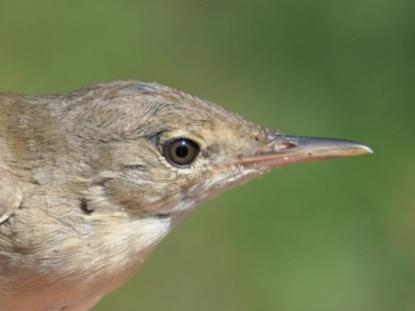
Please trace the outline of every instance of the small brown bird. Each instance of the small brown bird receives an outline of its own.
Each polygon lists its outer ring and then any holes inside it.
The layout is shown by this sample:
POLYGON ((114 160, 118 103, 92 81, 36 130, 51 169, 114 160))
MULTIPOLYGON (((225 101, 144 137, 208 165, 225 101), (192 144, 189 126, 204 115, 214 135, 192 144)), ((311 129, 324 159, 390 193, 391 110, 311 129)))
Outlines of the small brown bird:
POLYGON ((85 88, 63 96, 58 95, 37 97, 4 93, 0 96, 0 309, 5 311, 44 310, 78 311, 89 310, 104 296, 123 284, 137 269, 158 242, 198 203, 274 168, 297 162, 336 158, 371 153, 367 146, 348 141, 290 136, 252 124, 212 103, 159 84, 134 81, 116 81, 85 88))

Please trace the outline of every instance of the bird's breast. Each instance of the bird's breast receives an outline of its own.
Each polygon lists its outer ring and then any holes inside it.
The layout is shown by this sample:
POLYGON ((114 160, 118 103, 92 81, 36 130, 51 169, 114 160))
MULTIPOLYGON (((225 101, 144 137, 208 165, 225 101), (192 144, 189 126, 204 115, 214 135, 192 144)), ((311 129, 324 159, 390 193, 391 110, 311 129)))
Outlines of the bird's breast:
MULTIPOLYGON (((33 254, 25 254, 15 265, 10 258, 0 262, 1 269, 0 282, 0 301, 5 310, 36 311, 51 310, 84 311, 88 310, 93 306, 104 296, 122 285, 133 275, 151 252, 155 245, 169 232, 171 224, 169 219, 152 218, 132 219, 125 215, 97 216, 91 214, 89 221, 90 226, 78 223, 77 233, 71 232, 72 226, 65 224, 65 230, 51 234, 45 230, 44 243, 45 247, 41 247, 33 254)), ((36 234, 41 235, 43 230, 39 229, 36 234)), ((58 221, 64 222, 62 218, 58 221)))

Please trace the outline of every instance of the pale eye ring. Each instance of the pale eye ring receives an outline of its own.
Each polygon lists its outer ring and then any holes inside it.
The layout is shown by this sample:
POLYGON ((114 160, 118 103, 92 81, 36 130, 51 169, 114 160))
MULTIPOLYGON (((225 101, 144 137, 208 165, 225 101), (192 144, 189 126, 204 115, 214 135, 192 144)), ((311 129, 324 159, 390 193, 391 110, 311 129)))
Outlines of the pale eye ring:
POLYGON ((186 138, 175 138, 177 139, 172 139, 166 142, 164 146, 164 155, 169 162, 174 165, 180 167, 186 167, 195 161, 200 151, 200 147, 197 143, 190 139, 186 138))

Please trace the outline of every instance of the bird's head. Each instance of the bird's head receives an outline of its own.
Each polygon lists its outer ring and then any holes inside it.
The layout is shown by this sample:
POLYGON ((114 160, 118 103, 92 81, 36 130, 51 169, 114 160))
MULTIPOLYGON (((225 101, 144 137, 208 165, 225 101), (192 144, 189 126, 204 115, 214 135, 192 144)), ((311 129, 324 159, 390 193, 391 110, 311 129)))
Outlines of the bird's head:
POLYGON ((363 145, 348 141, 290 136, 252 124, 212 103, 159 84, 130 81, 107 83, 73 93, 69 96, 70 100, 87 103, 88 110, 81 105, 73 105, 66 118, 78 126, 73 130, 82 140, 84 146, 93 145, 94 149, 89 152, 96 172, 95 181, 110 202, 139 217, 156 217, 174 218, 197 204, 231 187, 242 183, 271 169, 292 163, 352 156, 372 152, 369 148, 363 145))

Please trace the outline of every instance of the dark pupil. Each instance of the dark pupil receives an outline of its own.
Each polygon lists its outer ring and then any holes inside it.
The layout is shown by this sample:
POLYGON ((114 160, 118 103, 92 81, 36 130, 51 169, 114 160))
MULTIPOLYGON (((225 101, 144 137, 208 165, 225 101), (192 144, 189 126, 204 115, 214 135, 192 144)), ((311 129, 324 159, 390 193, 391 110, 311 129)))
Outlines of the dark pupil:
POLYGON ((181 158, 185 158, 188 155, 189 151, 188 146, 187 146, 185 141, 181 141, 179 147, 178 145, 175 152, 177 157, 181 158))
POLYGON ((164 154, 171 163, 175 165, 184 166, 188 165, 194 161, 199 153, 200 149, 198 144, 192 140, 184 138, 180 138, 175 140, 170 141, 165 145, 164 154))

